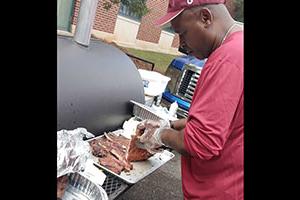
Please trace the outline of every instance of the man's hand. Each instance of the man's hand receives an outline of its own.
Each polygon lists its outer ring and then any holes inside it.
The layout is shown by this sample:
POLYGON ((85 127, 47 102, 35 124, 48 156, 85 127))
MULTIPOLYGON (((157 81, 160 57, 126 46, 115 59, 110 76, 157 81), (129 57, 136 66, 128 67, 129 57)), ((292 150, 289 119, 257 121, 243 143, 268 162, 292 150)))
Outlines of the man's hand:
POLYGON ((145 120, 141 122, 137 127, 138 130, 144 132, 140 138, 139 137, 139 142, 143 143, 148 152, 152 154, 162 151, 159 149, 162 145, 163 146, 160 135, 162 129, 169 128, 170 126, 169 122, 164 120, 157 121, 149 120, 145 120))

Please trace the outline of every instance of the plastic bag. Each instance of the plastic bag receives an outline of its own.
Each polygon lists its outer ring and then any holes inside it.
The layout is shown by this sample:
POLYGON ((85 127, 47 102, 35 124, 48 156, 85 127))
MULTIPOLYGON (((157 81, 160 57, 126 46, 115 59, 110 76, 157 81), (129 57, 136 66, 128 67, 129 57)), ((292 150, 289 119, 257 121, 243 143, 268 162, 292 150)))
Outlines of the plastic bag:
POLYGON ((176 113, 178 108, 178 104, 177 101, 175 101, 170 105, 169 112, 169 118, 176 117, 177 117, 176 113))
POLYGON ((123 136, 129 139, 130 139, 133 137, 131 136, 136 134, 136 131, 137 125, 141 122, 137 120, 136 121, 135 117, 133 117, 123 123, 123 127, 122 125, 123 131, 121 133, 123 136))
POLYGON ((83 137, 89 138, 95 136, 90 133, 84 128, 78 128, 74 130, 61 130, 57 132, 57 177, 59 177, 72 172, 79 172, 84 170, 86 161, 92 157, 91 151, 89 143, 83 140, 83 137))

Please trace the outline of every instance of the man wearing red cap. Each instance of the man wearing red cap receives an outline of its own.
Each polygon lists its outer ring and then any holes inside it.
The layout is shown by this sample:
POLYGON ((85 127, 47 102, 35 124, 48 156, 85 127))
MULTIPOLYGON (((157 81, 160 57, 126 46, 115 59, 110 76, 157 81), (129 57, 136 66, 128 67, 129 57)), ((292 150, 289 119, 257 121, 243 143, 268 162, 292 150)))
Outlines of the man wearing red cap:
POLYGON ((244 198, 244 183, 244 146, 243 142, 244 130, 244 111, 243 46, 243 28, 235 22, 224 5, 225 0, 170 0, 167 14, 157 21, 157 25, 163 26, 170 23, 180 38, 180 47, 189 54, 201 59, 208 58, 202 70, 195 90, 188 117, 171 123, 147 121, 142 122, 137 128, 145 130, 140 139, 150 152, 154 152, 163 145, 170 147, 181 154, 182 176, 182 188, 185 199, 218 200, 240 200, 244 198), (158 123, 159 129, 148 125, 158 123))

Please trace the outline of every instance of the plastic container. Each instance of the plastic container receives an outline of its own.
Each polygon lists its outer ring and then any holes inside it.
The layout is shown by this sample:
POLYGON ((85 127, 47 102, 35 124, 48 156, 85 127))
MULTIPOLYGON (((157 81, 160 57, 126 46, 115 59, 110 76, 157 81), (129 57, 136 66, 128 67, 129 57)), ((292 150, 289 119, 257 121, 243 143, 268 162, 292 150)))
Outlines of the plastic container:
POLYGON ((150 107, 153 105, 155 98, 156 97, 152 96, 145 95, 145 105, 146 105, 150 107))
POLYGON ((158 96, 162 94, 165 90, 167 85, 170 80, 170 78, 161 74, 157 72, 140 69, 139 68, 139 72, 143 81, 145 95, 152 96, 158 96))

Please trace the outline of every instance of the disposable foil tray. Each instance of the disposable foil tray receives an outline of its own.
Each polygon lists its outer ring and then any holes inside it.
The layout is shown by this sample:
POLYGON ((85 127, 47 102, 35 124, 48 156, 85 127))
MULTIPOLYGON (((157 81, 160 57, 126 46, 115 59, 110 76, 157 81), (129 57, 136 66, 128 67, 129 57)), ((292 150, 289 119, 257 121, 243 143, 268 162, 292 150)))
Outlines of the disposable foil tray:
MULTIPOLYGON (((157 153, 155 154, 147 160, 143 161, 131 162, 133 166, 133 169, 128 172, 122 171, 120 175, 119 175, 115 173, 109 169, 101 165, 100 164, 97 157, 94 157, 94 164, 104 170, 118 177, 127 183, 131 184, 135 184, 136 183, 145 177, 149 175, 167 162, 172 159, 175 155, 167 150, 163 150, 161 153, 157 153)), ((89 140, 87 141, 91 141, 104 136, 102 135, 97 137, 96 137, 89 140)))
POLYGON ((68 185, 64 194, 62 198, 62 200, 108 200, 108 197, 104 189, 92 182, 88 179, 78 173, 73 173, 68 175, 69 181, 68 185))

